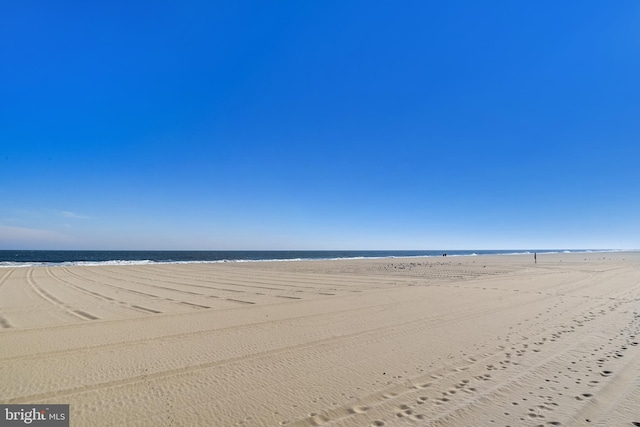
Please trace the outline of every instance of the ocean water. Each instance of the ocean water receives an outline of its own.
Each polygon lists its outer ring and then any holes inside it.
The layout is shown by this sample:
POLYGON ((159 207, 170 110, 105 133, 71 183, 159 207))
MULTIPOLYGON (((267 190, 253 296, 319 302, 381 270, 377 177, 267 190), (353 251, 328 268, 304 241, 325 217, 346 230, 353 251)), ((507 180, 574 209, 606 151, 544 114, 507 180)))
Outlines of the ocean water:
POLYGON ((384 250, 297 251, 98 251, 83 251, 67 250, 59 251, 37 250, 0 250, 0 267, 20 267, 66 265, 116 265, 166 263, 189 263, 275 261, 381 258, 416 257, 440 257, 445 253, 449 256, 531 254, 535 252, 539 254, 552 253, 610 252, 615 250, 599 249, 556 249, 552 250, 538 249, 527 249, 525 250, 384 250))

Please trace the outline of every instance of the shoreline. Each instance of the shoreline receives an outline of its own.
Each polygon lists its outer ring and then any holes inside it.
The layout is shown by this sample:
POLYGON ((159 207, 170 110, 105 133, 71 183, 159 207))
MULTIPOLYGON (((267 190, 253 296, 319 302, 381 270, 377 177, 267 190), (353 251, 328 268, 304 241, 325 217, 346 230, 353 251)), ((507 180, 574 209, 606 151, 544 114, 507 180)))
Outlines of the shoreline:
MULTIPOLYGON (((230 263, 261 262, 285 262, 308 261, 338 261, 343 260, 347 261, 377 259, 429 258, 440 258, 444 253, 448 257, 471 257, 532 255, 536 253, 540 255, 609 253, 640 253, 640 250, 615 249, 583 250, 524 250, 520 251, 506 250, 502 252, 491 249, 492 253, 477 253, 473 250, 463 250, 443 251, 439 254, 429 255, 404 255, 400 254, 384 256, 365 256, 318 258, 269 258, 247 259, 193 260, 171 260, 161 261, 145 259, 136 260, 114 259, 99 261, 72 260, 66 261, 26 261, 22 262, 0 261, 0 269, 7 268, 77 266, 152 265, 179 264, 207 264, 230 263), (472 252, 470 253, 454 253, 456 252, 472 252)), ((154 252, 152 251, 94 251, 98 252, 154 252)), ((251 252, 280 252, 278 251, 236 251, 240 253, 251 252)), ((68 251, 41 251, 45 252, 70 252, 68 251)), ((70 251, 74 252, 93 252, 91 251, 70 251)), ((227 252, 225 251, 206 251, 210 252, 227 252)), ((387 252, 404 252, 402 251, 383 251, 387 252)), ((287 251, 291 252, 307 252, 305 251, 287 251)), ((341 251, 325 251, 334 253, 341 251)), ((375 251, 359 251, 363 252, 377 252, 375 251)), ((357 251, 344 251, 348 252, 359 252, 357 251)), ((160 253, 165 251, 155 251, 160 253)), ((4 252, 13 252, 7 250, 4 252)), ((479 252, 484 250, 475 250, 479 252)))

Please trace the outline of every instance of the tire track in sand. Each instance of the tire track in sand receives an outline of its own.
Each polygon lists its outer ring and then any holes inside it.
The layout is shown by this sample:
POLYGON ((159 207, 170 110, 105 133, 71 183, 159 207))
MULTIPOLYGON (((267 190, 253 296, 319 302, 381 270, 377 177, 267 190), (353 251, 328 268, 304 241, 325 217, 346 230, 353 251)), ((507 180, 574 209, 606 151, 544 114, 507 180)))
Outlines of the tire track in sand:
MULTIPOLYGON (((12 325, 6 317, 4 317, 0 312, 0 328, 6 329, 11 328, 12 328, 12 325)), ((0 288, 4 285, 7 280, 15 270, 16 269, 9 269, 0 279, 0 288)))
POLYGON ((155 310, 127 303, 127 302, 115 299, 97 292, 64 281, 53 274, 49 267, 46 267, 46 272, 50 278, 60 283, 75 289, 79 291, 92 296, 96 298, 107 302, 111 304, 115 304, 128 309, 132 310, 136 312, 141 312, 147 314, 156 314, 162 312, 155 310))
MULTIPOLYGON (((396 331, 400 325, 393 324, 347 334, 336 337, 329 337, 307 342, 280 347, 256 353, 207 362, 136 376, 71 388, 11 398, 7 403, 16 403, 39 400, 56 399, 81 393, 91 392, 113 387, 128 386, 152 380, 157 380, 179 375, 197 372, 211 368, 244 362, 305 349, 324 347, 331 344, 352 342, 355 337, 367 337, 371 340, 377 340, 381 333, 389 331, 396 331)), ((500 312, 531 303, 529 302, 522 302, 515 304, 506 303, 488 310, 481 308, 470 312, 467 310, 461 311, 459 315, 450 317, 451 313, 447 313, 447 319, 433 319, 429 322, 425 322, 425 319, 418 319, 400 324, 404 326, 412 326, 409 330, 402 332, 402 334, 411 334, 415 328, 424 329, 441 328, 467 320, 484 316, 488 313, 500 312)), ((107 346, 113 348, 124 347, 122 343, 107 346)), ((125 345, 134 345, 137 343, 128 343, 125 345)))
POLYGON ((73 316, 85 320, 98 320, 99 317, 85 311, 77 309, 67 304, 45 290, 34 281, 33 276, 33 267, 30 267, 26 276, 27 281, 36 294, 48 302, 60 308, 64 311, 73 316))
MULTIPOLYGON (((152 298, 159 300, 163 300, 175 304, 186 305, 179 301, 174 299, 153 294, 134 290, 127 288, 101 282, 80 276, 80 275, 70 271, 67 267, 62 267, 65 272, 71 276, 76 278, 82 280, 94 283, 100 286, 110 287, 116 290, 152 298)), ((142 312, 157 314, 162 313, 162 311, 157 310, 144 307, 138 305, 130 304, 134 309, 138 309, 144 311, 142 312)), ((198 308, 205 308, 203 306, 198 308)))
MULTIPOLYGON (((148 280, 148 279, 132 275, 127 275, 126 282, 162 290, 216 299, 224 300, 236 303, 247 304, 256 304, 253 302, 230 298, 225 298, 221 296, 201 293, 154 284, 147 283, 131 279, 132 277, 140 279, 148 280)), ((167 297, 161 297, 157 295, 142 292, 120 287, 84 277, 70 271, 65 266, 65 271, 69 274, 100 285, 108 286, 138 294, 162 299, 177 304, 181 304, 202 309, 210 309, 212 307, 201 304, 196 304, 167 297)), ((163 281, 163 283, 171 283, 180 286, 189 286, 209 289, 224 290, 237 293, 245 293, 245 291, 226 289, 176 282, 163 281)), ((120 277, 105 274, 104 271, 111 271, 103 268, 101 273, 93 271, 94 275, 122 281, 126 279, 120 277)))
MULTIPOLYGON (((512 398, 511 407, 516 408, 520 405, 530 410, 508 410, 503 417, 518 419, 516 424, 551 419, 546 425, 564 425, 552 419, 554 409, 571 399, 572 387, 554 387, 549 384, 559 383, 559 377, 566 377, 565 384, 575 382, 577 388, 591 387, 590 393, 576 393, 575 400, 585 403, 600 391, 599 381, 593 380, 586 384, 588 377, 608 377, 612 371, 604 370, 598 373, 593 369, 597 358, 599 369, 609 359, 621 358, 624 352, 638 345, 636 337, 640 332, 640 314, 634 312, 634 318, 616 336, 622 343, 617 346, 611 345, 604 357, 599 359, 599 352, 603 353, 607 350, 603 344, 596 350, 585 350, 585 339, 590 333, 578 334, 559 352, 557 346, 544 354, 540 353, 540 346, 562 340, 566 340, 582 326, 617 310, 624 304, 633 304, 635 300, 622 300, 611 298, 596 306, 581 311, 552 328, 544 328, 534 335, 524 336, 510 347, 501 346, 497 352, 474 354, 463 363, 443 367, 407 380, 405 384, 396 384, 362 397, 348 405, 318 411, 300 419, 283 421, 281 425, 296 427, 344 422, 365 413, 388 413, 367 425, 384 426, 391 420, 406 418, 414 422, 422 423, 427 422, 431 425, 452 425, 460 422, 459 417, 478 405, 479 401, 501 399, 514 393, 522 380, 538 386, 538 390, 547 389, 544 396, 531 392, 521 400, 512 398), (535 356, 526 357, 526 368, 514 375, 500 374, 500 371, 508 371, 511 366, 523 364, 519 358, 532 349, 535 356), (485 365, 487 373, 470 377, 465 372, 474 365, 485 365), (556 403, 553 397, 546 395, 554 393, 565 397, 565 402, 556 403), (575 369, 580 363, 587 365, 584 369, 575 369), (577 353, 583 357, 570 356, 577 353), (541 401, 534 403, 537 397, 541 401)), ((575 412, 579 413, 590 406, 581 404, 576 406, 575 412)), ((505 409, 509 406, 509 402, 504 402, 505 409)), ((632 290, 637 293, 639 285, 632 290)))

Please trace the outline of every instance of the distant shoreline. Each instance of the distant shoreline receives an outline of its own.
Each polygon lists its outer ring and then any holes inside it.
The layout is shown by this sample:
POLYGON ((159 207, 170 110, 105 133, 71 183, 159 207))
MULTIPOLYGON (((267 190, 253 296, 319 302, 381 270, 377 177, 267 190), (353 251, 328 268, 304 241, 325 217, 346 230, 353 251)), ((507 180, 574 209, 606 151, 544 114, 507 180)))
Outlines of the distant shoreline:
POLYGON ((578 253, 604 253, 633 252, 634 250, 604 249, 506 249, 502 250, 341 250, 334 251, 330 250, 307 251, 303 250, 282 251, 278 250, 256 251, 129 251, 80 250, 0 250, 0 268, 17 267, 61 266, 81 265, 88 266, 111 265, 179 264, 187 264, 237 262, 260 262, 375 259, 413 258, 455 256, 516 255, 578 253))

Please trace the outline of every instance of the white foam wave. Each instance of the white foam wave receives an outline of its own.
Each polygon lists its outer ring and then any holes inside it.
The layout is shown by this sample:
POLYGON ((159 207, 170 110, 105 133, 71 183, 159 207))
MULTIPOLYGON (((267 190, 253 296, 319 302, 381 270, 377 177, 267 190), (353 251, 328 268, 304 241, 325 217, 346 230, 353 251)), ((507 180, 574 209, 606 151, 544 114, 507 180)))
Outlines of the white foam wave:
POLYGON ((0 268, 13 268, 36 267, 74 266, 103 266, 110 265, 114 266, 119 265, 138 265, 153 264, 156 262, 149 260, 110 260, 106 261, 77 261, 55 262, 0 262, 0 268))

